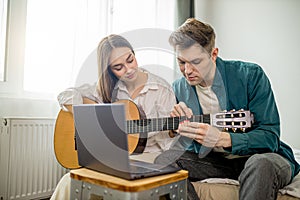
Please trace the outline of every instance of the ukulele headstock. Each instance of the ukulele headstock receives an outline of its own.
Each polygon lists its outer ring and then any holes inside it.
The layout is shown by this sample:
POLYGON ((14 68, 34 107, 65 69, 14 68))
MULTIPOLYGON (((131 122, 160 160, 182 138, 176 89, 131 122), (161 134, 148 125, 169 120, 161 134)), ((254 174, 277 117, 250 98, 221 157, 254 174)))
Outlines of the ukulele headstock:
POLYGON ((219 113, 213 114, 211 114, 211 125, 216 127, 218 128, 222 128, 227 131, 231 128, 234 133, 238 130, 245 132, 246 129, 251 127, 252 123, 254 122, 254 118, 252 113, 250 111, 246 111, 242 109, 237 111, 233 110, 229 111, 224 111, 219 113))

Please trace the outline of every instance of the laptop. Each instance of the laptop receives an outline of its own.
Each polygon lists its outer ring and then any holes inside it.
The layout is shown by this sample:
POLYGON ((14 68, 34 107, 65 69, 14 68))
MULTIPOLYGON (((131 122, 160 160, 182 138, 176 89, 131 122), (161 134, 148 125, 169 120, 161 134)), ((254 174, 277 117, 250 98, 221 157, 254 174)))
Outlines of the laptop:
POLYGON ((167 166, 135 160, 131 160, 128 151, 128 137, 126 131, 125 106, 122 104, 82 104, 82 105, 73 105, 75 127, 76 143, 79 165, 93 170, 130 180, 175 172, 179 170, 179 168, 171 166, 167 166))

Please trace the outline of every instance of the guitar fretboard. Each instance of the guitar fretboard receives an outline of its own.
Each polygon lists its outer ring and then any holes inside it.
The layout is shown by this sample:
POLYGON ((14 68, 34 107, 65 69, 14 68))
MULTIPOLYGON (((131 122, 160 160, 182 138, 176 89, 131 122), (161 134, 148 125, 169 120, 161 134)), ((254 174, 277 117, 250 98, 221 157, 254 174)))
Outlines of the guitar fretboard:
POLYGON ((173 117, 146 119, 132 120, 126 121, 127 125, 126 130, 127 133, 143 133, 157 131, 174 130, 178 129, 179 123, 186 120, 193 122, 197 122, 206 123, 210 124, 210 116, 211 115, 208 114, 204 115, 195 115, 188 119, 188 118, 184 116, 180 117, 173 117))

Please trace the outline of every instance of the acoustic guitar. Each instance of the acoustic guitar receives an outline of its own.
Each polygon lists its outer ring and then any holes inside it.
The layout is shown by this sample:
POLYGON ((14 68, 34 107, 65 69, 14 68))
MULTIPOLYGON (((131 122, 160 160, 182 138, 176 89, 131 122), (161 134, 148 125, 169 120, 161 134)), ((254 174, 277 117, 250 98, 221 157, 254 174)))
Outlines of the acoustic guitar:
MULTIPOLYGON (((140 113, 138 108, 135 103, 129 100, 122 100, 114 103, 122 103, 125 105, 126 119, 126 133, 128 133, 128 148, 129 154, 134 154, 143 153, 147 140, 147 133, 150 132, 157 131, 174 130, 178 129, 179 123, 184 120, 206 123, 210 124, 215 127, 222 128, 226 130, 231 129, 235 132, 238 131, 244 132, 248 128, 250 128, 253 122, 253 115, 248 111, 243 110, 235 111, 236 110, 222 112, 214 114, 195 115, 188 119, 184 116, 180 117, 168 117, 162 118, 140 119, 140 113)), ((72 113, 61 110, 58 115, 55 126, 54 139, 54 149, 57 160, 64 168, 73 169, 79 168, 76 146, 75 130, 74 125, 74 121, 72 113)))

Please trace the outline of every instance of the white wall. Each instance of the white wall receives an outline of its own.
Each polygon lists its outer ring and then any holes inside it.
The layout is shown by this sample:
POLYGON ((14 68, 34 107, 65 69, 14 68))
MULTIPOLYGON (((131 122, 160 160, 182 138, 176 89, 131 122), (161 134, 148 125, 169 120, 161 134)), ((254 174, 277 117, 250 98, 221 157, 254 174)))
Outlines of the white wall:
POLYGON ((224 59, 237 59, 255 62, 262 66, 271 81, 274 92, 281 117, 281 128, 282 130, 281 137, 283 141, 296 148, 300 148, 300 132, 298 128, 298 115, 300 111, 298 104, 300 96, 299 89, 300 65, 298 60, 300 55, 300 1, 298 0, 202 0, 196 0, 196 16, 197 18, 210 24, 214 27, 217 35, 217 47, 219 48, 220 56, 224 59))

